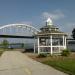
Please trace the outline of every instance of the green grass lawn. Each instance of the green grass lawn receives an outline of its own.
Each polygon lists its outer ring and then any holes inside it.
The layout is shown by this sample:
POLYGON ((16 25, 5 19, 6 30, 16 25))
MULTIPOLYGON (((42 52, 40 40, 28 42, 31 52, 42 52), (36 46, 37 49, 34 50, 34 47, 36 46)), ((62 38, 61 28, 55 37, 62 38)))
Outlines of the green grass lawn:
POLYGON ((75 52, 71 52, 71 53, 68 57, 57 55, 49 56, 45 57, 41 58, 43 57, 40 58, 34 55, 35 56, 28 56, 31 57, 33 59, 45 64, 46 64, 55 68, 56 69, 66 73, 70 75, 75 75, 75 52))
POLYGON ((56 60, 55 58, 51 60, 43 61, 43 63, 51 66, 57 69, 67 73, 70 75, 75 75, 75 59, 65 57, 67 58, 63 59, 58 59, 56 60))
POLYGON ((36 56, 30 56, 31 58, 40 62, 46 64, 55 68, 56 69, 66 73, 70 75, 75 75, 75 52, 71 52, 69 56, 65 57, 67 56, 54 55, 52 56, 48 55, 47 57, 42 57, 40 58, 36 56))

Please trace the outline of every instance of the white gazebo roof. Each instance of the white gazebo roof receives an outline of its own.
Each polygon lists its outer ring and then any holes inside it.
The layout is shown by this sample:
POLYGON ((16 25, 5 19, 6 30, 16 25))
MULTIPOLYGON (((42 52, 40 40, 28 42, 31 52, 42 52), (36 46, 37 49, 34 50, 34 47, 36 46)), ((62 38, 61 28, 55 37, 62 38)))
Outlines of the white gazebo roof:
POLYGON ((58 27, 54 26, 52 21, 49 17, 46 22, 46 26, 42 26, 44 27, 40 28, 41 32, 38 32, 37 36, 44 36, 48 35, 46 36, 53 35, 58 36, 59 34, 59 36, 63 35, 67 36, 67 34, 61 31, 60 31, 58 27))
POLYGON ((47 22, 47 26, 53 25, 53 23, 51 19, 52 18, 48 18, 46 22, 47 22))

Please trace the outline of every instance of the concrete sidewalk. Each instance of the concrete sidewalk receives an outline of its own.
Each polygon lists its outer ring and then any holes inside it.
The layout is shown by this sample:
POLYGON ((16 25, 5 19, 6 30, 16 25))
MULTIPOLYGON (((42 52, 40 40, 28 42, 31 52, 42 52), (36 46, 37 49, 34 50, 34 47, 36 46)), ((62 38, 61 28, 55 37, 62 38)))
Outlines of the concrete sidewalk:
POLYGON ((16 51, 8 51, 4 52, 0 59, 0 75, 68 75, 64 73, 57 70, 53 68, 43 64, 32 59, 28 57, 24 54, 20 53, 22 52, 16 51))

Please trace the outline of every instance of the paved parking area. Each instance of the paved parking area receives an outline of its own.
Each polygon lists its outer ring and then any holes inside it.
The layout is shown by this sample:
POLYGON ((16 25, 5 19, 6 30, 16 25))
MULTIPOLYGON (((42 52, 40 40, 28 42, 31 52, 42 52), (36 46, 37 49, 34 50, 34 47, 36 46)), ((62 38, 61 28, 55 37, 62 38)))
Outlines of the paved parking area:
POLYGON ((53 68, 43 64, 32 59, 28 57, 24 54, 18 51, 8 51, 4 52, 0 59, 0 75, 68 75, 64 73, 57 70, 53 68))

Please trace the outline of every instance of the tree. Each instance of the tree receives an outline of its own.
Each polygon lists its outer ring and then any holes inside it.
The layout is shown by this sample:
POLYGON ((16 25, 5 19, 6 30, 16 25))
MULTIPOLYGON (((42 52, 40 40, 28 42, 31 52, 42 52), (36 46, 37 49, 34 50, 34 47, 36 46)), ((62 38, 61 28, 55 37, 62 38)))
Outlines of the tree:
POLYGON ((3 40, 2 43, 2 45, 4 49, 8 48, 9 44, 10 43, 6 40, 3 40))
POLYGON ((72 36, 74 40, 75 38, 75 27, 72 31, 72 36))

